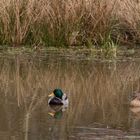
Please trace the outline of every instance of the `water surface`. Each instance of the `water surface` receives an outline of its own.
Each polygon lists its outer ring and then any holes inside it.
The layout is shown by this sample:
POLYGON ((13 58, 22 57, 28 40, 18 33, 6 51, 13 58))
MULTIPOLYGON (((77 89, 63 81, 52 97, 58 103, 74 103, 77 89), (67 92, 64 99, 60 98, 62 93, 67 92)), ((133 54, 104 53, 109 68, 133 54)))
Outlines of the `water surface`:
POLYGON ((39 55, 37 56, 25 54, 23 55, 1 56, 0 59, 0 96, 1 94, 0 103, 0 139, 3 140, 94 140, 98 139, 102 140, 127 139, 125 140, 136 139, 140 139, 140 114, 138 109, 132 108, 129 107, 130 98, 134 90, 135 91, 139 91, 140 85, 140 61, 138 60, 130 61, 132 60, 118 61, 114 60, 110 61, 99 61, 92 59, 71 59, 68 57, 64 57, 54 54, 39 55), (58 87, 67 93, 70 103, 68 108, 58 107, 53 107, 48 106, 48 94, 58 87))

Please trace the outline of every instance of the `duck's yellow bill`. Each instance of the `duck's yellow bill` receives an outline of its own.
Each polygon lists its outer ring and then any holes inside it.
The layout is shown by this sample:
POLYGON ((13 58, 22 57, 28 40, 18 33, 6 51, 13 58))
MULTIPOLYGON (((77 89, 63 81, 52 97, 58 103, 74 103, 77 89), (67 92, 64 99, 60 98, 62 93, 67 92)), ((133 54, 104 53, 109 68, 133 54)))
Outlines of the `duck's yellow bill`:
POLYGON ((49 97, 53 97, 54 95, 54 93, 52 93, 47 96, 49 97))

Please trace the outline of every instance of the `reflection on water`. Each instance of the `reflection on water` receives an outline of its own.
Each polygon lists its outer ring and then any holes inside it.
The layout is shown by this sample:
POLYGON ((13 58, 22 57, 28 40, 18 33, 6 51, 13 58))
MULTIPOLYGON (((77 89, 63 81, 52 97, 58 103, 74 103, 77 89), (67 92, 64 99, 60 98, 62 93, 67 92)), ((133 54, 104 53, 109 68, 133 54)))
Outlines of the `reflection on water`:
POLYGON ((0 96, 1 94, 0 103, 0 139, 3 140, 77 140, 84 140, 100 138, 101 139, 140 139, 140 113, 135 111, 137 109, 130 109, 129 104, 130 96, 133 91, 139 90, 140 80, 140 61, 127 61, 119 62, 113 61, 105 62, 101 62, 90 60, 72 60, 61 57, 56 57, 49 55, 37 57, 26 55, 16 55, 11 57, 0 57, 0 96), (52 107, 48 106, 48 94, 57 87, 61 88, 67 93, 70 103, 68 108, 58 107, 52 107))

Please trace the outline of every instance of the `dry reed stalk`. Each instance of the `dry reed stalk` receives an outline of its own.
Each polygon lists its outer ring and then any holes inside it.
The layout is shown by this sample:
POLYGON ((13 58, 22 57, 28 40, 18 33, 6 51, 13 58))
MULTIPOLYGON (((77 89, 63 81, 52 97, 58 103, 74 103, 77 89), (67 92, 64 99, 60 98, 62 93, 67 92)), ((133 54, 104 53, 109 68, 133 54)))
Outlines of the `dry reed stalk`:
POLYGON ((127 1, 116 0, 118 1, 112 0, 102 1, 92 0, 68 0, 64 1, 56 0, 51 1, 47 0, 11 0, 1 0, 0 5, 0 44, 11 44, 17 46, 23 44, 35 44, 39 43, 44 44, 48 46, 52 45, 57 46, 62 45, 81 45, 90 43, 95 44, 101 44, 108 39, 109 35, 113 41, 117 40, 119 38, 121 42, 133 42, 139 42, 139 15, 140 13, 139 2, 135 1, 125 0, 127 1))

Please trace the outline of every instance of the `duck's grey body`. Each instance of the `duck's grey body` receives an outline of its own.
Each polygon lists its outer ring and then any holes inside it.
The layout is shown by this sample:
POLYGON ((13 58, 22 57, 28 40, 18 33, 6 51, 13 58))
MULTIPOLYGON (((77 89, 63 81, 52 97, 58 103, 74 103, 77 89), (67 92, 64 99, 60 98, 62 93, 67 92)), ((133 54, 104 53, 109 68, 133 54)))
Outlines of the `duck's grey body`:
POLYGON ((133 96, 133 98, 131 102, 130 103, 131 106, 136 107, 140 107, 140 93, 135 93, 133 96))

